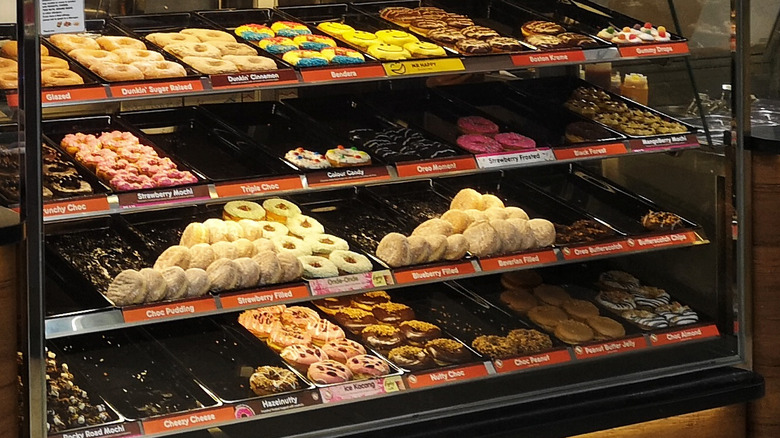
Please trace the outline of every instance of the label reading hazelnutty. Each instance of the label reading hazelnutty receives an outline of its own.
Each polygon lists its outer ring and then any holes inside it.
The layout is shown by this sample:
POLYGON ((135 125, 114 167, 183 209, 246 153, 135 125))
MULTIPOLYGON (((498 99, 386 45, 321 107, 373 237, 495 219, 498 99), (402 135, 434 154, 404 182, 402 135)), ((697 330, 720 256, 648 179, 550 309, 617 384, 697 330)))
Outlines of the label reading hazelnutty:
POLYGON ((356 274, 352 274, 313 280, 309 280, 309 286, 312 295, 319 296, 344 292, 366 290, 383 287, 394 284, 394 280, 389 270, 378 271, 356 274))
POLYGON ((505 359, 496 359, 493 361, 494 367, 498 373, 503 373, 517 371, 532 368, 548 366, 564 363, 571 361, 571 355, 568 349, 559 350, 527 356, 523 356, 505 359))
POLYGON ((245 404, 240 404, 235 406, 235 418, 241 418, 252 417, 260 414, 264 414, 320 404, 322 402, 320 394, 317 390, 313 389, 273 396, 262 397, 261 399, 247 401, 245 404))

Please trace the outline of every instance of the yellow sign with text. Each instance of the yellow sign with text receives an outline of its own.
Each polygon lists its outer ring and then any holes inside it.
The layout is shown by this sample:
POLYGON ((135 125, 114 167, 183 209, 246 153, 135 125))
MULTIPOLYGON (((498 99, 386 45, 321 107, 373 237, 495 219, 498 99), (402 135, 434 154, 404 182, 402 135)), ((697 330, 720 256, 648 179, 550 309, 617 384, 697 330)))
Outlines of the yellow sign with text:
POLYGON ((462 60, 457 58, 442 58, 444 59, 414 60, 404 61, 384 63, 383 66, 388 76, 399 76, 408 75, 427 74, 445 72, 461 71, 465 70, 462 60))

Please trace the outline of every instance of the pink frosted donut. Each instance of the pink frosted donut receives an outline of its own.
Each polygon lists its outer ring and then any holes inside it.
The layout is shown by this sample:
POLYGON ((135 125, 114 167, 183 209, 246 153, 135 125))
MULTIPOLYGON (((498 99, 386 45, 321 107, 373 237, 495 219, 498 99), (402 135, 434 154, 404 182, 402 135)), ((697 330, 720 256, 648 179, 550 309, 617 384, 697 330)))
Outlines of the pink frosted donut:
POLYGON ((274 323, 279 321, 278 314, 277 316, 255 310, 251 310, 242 313, 238 319, 239 323, 243 326, 255 336, 263 340, 269 337, 274 324, 274 323))
POLYGON ((532 149, 536 147, 536 142, 532 139, 513 132, 504 133, 496 134, 493 138, 506 150, 519 150, 532 149))
POLYGON ((136 151, 131 147, 124 147, 116 150, 120 158, 134 163, 136 162, 144 156, 142 153, 136 151))
POLYGON ((100 144, 98 140, 94 135, 90 134, 77 133, 75 134, 68 134, 62 139, 60 144, 69 154, 74 155, 83 148, 96 149, 100 149, 100 144))
POLYGON ((326 342, 322 347, 323 351, 327 354, 329 358, 340 362, 345 363, 348 359, 357 355, 364 354, 366 353, 365 348, 360 344, 347 338, 343 338, 333 341, 326 342))
POLYGON ((385 361, 375 356, 365 354, 355 356, 347 360, 346 365, 348 369, 352 372, 355 378, 369 378, 381 376, 389 374, 389 367, 385 361))
POLYGON ((96 175, 101 179, 105 181, 110 181, 121 172, 130 172, 128 173, 138 174, 138 169, 125 160, 119 160, 114 162, 108 162, 102 163, 96 167, 96 175))
POLYGON ((90 153, 80 153, 76 155, 77 160, 81 162, 84 166, 94 171, 99 165, 104 164, 109 164, 115 161, 105 157, 96 152, 90 153))
POLYGON ((333 360, 326 360, 310 364, 308 371, 307 376, 313 383, 324 385, 345 382, 351 380, 353 376, 351 371, 343 364, 333 360))
POLYGON ((176 169, 176 165, 167 157, 163 158, 156 156, 145 156, 138 160, 136 163, 142 173, 151 176, 166 171, 176 169))
POLYGON ((501 152, 503 149, 500 143, 487 136, 475 134, 468 134, 458 137, 456 141, 459 146, 468 151, 474 153, 488 153, 501 152))
POLYGON ((338 325, 334 324, 329 321, 321 318, 316 324, 310 327, 309 332, 315 345, 322 345, 328 342, 344 338, 346 333, 338 325))
POLYGON ((281 321, 285 324, 290 324, 306 329, 315 326, 320 320, 319 314, 314 310, 310 308, 301 306, 293 306, 285 308, 281 315, 281 321))
POLYGON ((149 176, 134 174, 128 171, 124 172, 119 172, 114 178, 109 181, 109 184, 115 189, 121 191, 139 190, 140 189, 153 188, 156 186, 154 182, 149 176))
POLYGON ((196 177, 190 171, 181 171, 173 169, 170 170, 162 171, 156 174, 151 177, 159 187, 167 187, 194 183, 198 181, 196 177))
POLYGON ((481 116, 468 116, 466 117, 462 117, 457 120, 457 125, 460 131, 464 134, 480 134, 488 136, 492 136, 499 132, 499 127, 491 121, 481 116))
POLYGON ((115 161, 119 159, 119 155, 115 152, 111 150, 107 149, 100 149, 95 152, 95 154, 102 156, 108 160, 115 161))
POLYGON ((104 132, 98 139, 105 149, 106 148, 113 150, 117 150, 122 148, 139 144, 139 139, 129 132, 115 131, 111 132, 104 132))
POLYGON ((299 371, 306 373, 310 365, 317 362, 328 360, 328 356, 319 347, 308 345, 296 344, 285 347, 280 353, 280 356, 288 363, 299 371))

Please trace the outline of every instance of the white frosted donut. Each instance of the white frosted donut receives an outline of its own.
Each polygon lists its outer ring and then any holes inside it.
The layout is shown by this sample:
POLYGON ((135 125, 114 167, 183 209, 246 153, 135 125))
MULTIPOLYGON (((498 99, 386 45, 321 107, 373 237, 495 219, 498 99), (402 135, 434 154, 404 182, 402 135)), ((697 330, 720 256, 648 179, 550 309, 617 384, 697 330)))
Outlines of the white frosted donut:
POLYGON ((244 237, 243 228, 236 222, 228 220, 229 221, 224 221, 225 229, 225 236, 226 240, 231 242, 235 241, 244 237))
POLYGON ((338 274, 338 269, 335 264, 326 258, 317 256, 301 256, 297 258, 301 263, 303 267, 303 276, 307 278, 323 278, 337 276, 338 274))
POLYGON ((263 207, 266 211, 269 220, 273 220, 282 223, 286 223, 287 219, 301 214, 301 211, 299 207, 293 203, 279 198, 272 198, 263 202, 263 207))
POLYGON ((311 246, 313 254, 322 254, 326 255, 335 250, 349 250, 349 245, 344 239, 328 234, 314 234, 312 235, 308 235, 304 237, 304 241, 311 246))
POLYGON ((312 254, 312 251, 310 246, 302 240, 296 237, 290 236, 278 236, 271 239, 278 253, 289 252, 297 257, 304 256, 308 256, 312 254))
POLYGON ((269 239, 276 237, 288 236, 289 232, 288 228, 284 225, 280 223, 276 222, 268 221, 259 221, 258 223, 262 230, 262 237, 269 239))
POLYGON ((308 235, 315 235, 324 233, 324 226, 320 224, 317 220, 303 214, 291 217, 287 221, 287 226, 290 232, 291 233, 302 238, 308 235))
POLYGON ((215 218, 210 218, 203 222, 203 224, 208 231, 209 239, 209 243, 214 243, 226 240, 227 228, 224 220, 215 218))
POLYGON ((237 222, 243 228, 244 237, 251 241, 253 241, 262 237, 263 231, 258 221, 247 219, 242 219, 237 222))
POLYGON ((355 252, 342 250, 335 250, 330 253, 329 260, 333 262, 340 271, 350 274, 368 272, 372 270, 373 266, 369 259, 365 256, 355 252))

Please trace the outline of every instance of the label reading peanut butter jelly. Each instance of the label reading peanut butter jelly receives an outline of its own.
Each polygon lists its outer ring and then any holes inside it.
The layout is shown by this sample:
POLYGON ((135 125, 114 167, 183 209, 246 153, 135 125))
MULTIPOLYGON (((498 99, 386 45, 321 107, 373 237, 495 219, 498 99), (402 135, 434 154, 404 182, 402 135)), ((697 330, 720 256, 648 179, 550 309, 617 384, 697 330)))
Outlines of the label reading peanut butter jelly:
POLYGON ((573 350, 577 359, 583 359, 627 352, 645 348, 647 347, 647 342, 645 338, 640 336, 627 339, 622 339, 594 344, 575 346, 573 350))

